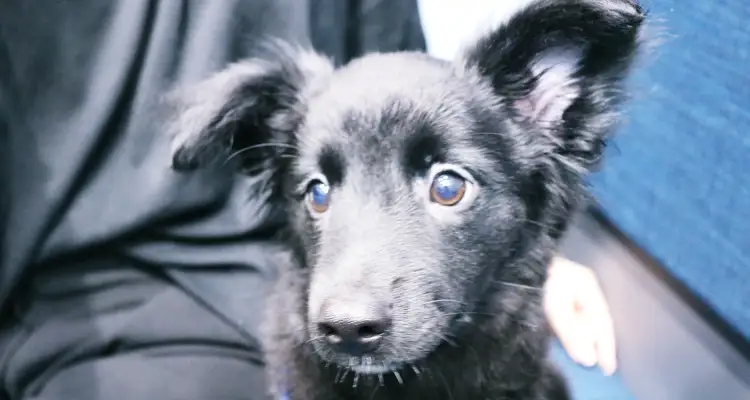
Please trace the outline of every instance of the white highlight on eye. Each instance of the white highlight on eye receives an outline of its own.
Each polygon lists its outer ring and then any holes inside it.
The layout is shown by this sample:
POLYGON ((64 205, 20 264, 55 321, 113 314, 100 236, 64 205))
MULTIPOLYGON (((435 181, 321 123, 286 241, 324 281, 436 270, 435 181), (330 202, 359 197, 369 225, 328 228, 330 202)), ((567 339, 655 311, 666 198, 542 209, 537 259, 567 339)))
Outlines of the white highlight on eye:
POLYGON ((430 169, 425 178, 417 181, 415 185, 419 198, 423 200, 431 214, 441 222, 452 224, 460 222, 464 213, 473 203, 477 197, 479 192, 479 186, 473 176, 465 169, 457 165, 451 164, 435 163, 430 169), (436 177, 442 173, 451 173, 459 176, 465 180, 466 184, 466 190, 464 196, 457 204, 449 206, 441 205, 430 200, 430 193, 432 184, 436 177))

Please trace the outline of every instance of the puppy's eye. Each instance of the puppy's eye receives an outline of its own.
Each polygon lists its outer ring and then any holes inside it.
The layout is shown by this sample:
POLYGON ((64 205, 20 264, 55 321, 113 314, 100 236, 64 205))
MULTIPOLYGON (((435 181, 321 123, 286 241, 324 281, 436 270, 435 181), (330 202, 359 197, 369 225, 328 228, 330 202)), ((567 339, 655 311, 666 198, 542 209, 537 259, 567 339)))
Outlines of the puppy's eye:
POLYGON ((316 213, 323 213, 327 211, 329 206, 329 192, 330 190, 328 185, 320 181, 314 181, 309 185, 307 196, 307 200, 311 210, 316 213))
POLYGON ((465 196, 467 188, 467 183, 465 179, 455 173, 449 172, 443 172, 435 176, 430 188, 430 200, 435 203, 445 206, 453 206, 459 203, 465 196))

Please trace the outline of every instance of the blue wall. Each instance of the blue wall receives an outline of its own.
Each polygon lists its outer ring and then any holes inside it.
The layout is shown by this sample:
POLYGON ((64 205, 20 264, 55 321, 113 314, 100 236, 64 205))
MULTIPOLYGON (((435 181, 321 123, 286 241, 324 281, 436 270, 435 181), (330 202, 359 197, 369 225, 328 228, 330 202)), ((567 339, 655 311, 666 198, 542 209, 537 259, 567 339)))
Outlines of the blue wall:
POLYGON ((675 275, 743 333, 750 338, 750 0, 653 0, 644 3, 666 33, 666 40, 647 61, 647 65, 632 81, 637 97, 631 105, 626 123, 608 154, 603 171, 593 178, 594 193, 610 218, 628 235, 660 261, 675 275))

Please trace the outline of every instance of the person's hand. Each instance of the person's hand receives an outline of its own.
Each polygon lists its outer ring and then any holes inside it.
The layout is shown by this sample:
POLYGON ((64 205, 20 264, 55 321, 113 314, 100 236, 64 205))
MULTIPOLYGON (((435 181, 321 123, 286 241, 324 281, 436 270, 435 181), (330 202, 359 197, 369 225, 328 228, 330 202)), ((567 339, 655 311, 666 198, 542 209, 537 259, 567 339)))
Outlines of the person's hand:
POLYGON ((568 354, 575 362, 588 367, 592 367, 598 364, 605 375, 612 375, 616 369, 616 352, 614 330, 608 307, 594 272, 588 268, 562 257, 555 257, 549 269, 549 275, 545 286, 544 309, 552 328, 568 354))

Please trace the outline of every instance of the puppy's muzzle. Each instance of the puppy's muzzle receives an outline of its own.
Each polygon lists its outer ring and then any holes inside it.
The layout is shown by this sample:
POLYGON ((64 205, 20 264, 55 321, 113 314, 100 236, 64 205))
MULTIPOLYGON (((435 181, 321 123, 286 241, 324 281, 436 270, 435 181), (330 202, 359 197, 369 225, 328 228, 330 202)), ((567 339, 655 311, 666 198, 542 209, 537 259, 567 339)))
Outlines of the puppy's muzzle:
POLYGON ((376 351, 379 347, 392 323, 390 308, 387 303, 382 303, 370 298, 351 300, 342 300, 331 298, 323 303, 317 321, 317 327, 326 344, 334 351, 356 357, 360 357, 376 351))

